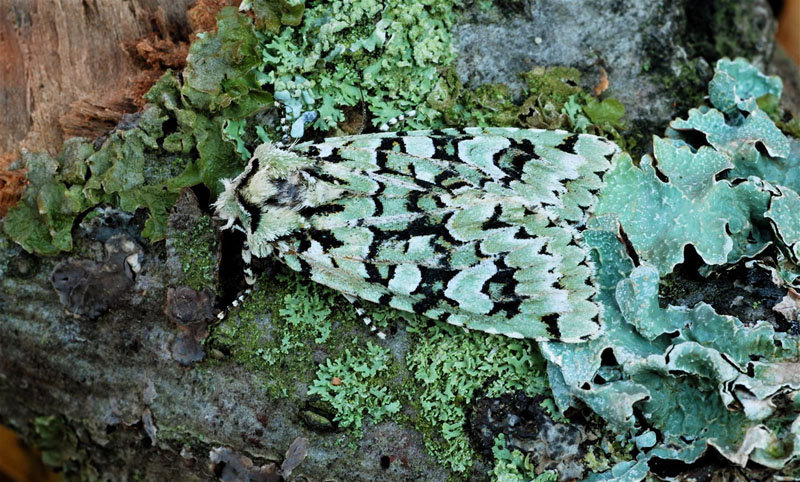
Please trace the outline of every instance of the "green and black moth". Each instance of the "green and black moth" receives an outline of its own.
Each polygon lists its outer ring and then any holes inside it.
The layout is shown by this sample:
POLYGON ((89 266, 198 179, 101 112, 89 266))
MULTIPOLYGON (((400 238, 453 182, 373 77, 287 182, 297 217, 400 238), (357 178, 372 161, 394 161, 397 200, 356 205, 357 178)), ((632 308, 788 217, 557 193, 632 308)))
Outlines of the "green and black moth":
POLYGON ((250 287, 256 282, 250 266, 250 256, 274 258, 315 281, 353 297, 468 328, 520 338, 580 342, 598 335, 602 329, 602 311, 595 298, 594 267, 581 234, 618 148, 611 142, 595 136, 553 131, 500 128, 467 128, 403 132, 389 132, 328 139, 321 143, 301 143, 285 150, 269 143, 259 145, 243 172, 235 179, 223 181, 225 189, 215 204, 218 216, 227 222, 225 228, 237 226, 248 236, 243 253, 246 281, 250 287))

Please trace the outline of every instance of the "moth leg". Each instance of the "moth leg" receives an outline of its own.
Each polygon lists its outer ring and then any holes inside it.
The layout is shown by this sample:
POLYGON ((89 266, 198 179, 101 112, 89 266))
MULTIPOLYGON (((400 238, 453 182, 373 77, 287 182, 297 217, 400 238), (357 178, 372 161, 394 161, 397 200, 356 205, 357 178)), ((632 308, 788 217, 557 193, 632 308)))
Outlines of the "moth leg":
POLYGON ((290 140, 289 131, 289 127, 287 119, 287 111, 279 101, 275 101, 273 106, 281 112, 281 116, 279 121, 280 127, 281 138, 279 142, 275 143, 276 147, 282 148, 286 147, 290 140))
POLYGON ((252 268, 252 253, 247 242, 244 242, 242 250, 242 259, 245 265, 243 271, 244 276, 247 286, 244 290, 240 292, 236 298, 223 310, 217 315, 218 320, 222 321, 229 315, 232 310, 236 308, 246 300, 253 291, 256 280, 252 268))
POLYGON ((392 127, 401 122, 416 115, 416 110, 412 109, 398 116, 388 120, 386 123, 382 124, 379 128, 380 131, 384 132, 388 131, 392 127))
POLYGON ((365 325, 369 327, 371 332, 376 334, 379 339, 384 340, 386 339, 386 334, 381 331, 378 331, 376 327, 372 324, 372 320, 366 313, 359 299, 347 294, 342 295, 352 304, 358 315, 361 318, 365 325))
POLYGON ((281 137, 280 141, 275 143, 275 146, 279 148, 291 148, 301 140, 304 132, 305 125, 314 121, 317 117, 316 111, 299 112, 295 110, 291 112, 291 120, 290 117, 290 109, 279 102, 275 101, 273 106, 281 111, 280 126, 281 137), (302 133, 297 137, 291 133, 297 129, 302 133))

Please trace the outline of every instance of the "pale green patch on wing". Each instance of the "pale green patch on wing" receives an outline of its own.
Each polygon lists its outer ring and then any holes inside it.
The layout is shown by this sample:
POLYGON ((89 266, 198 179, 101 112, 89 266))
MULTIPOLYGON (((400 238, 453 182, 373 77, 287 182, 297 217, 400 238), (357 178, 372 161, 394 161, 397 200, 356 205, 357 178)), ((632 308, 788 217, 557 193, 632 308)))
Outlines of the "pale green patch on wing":
POLYGON ((516 337, 581 341, 597 335, 601 329, 600 311, 594 302, 593 271, 580 235, 617 148, 609 142, 592 136, 508 128, 471 128, 412 132, 401 135, 385 133, 328 139, 323 145, 300 144, 296 152, 319 160, 305 172, 321 182, 332 184, 342 192, 321 215, 309 214, 306 225, 315 232, 305 237, 301 231, 278 248, 290 268, 307 271, 314 280, 351 295, 469 328, 516 337))

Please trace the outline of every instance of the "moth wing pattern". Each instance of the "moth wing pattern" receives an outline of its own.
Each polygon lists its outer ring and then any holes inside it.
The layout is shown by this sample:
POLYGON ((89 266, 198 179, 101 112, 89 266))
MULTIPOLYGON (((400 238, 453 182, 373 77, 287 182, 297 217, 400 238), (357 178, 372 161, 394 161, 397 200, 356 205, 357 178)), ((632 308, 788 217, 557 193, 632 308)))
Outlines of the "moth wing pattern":
POLYGON ((618 147, 596 136, 555 131, 506 128, 468 128, 372 134, 327 139, 323 144, 301 143, 289 152, 264 145, 241 175, 231 182, 218 203, 218 213, 226 206, 242 220, 254 256, 272 255, 313 280, 351 296, 468 328, 520 338, 580 342, 596 336, 602 329, 602 312, 594 299, 596 291, 590 253, 580 235, 618 147))

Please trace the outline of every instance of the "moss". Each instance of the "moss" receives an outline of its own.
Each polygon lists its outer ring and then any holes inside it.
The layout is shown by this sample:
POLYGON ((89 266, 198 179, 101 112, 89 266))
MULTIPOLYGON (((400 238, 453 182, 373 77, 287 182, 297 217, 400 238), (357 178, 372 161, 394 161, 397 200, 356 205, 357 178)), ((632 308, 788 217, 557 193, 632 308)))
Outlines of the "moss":
POLYGON ((753 7, 750 3, 733 0, 714 0, 706 2, 687 2, 686 7, 686 44, 691 49, 688 53, 692 56, 703 56, 710 64, 723 57, 752 57, 758 55, 765 38, 764 26, 754 23, 753 7))
POLYGON ((262 276, 258 283, 259 287, 239 310, 214 329, 209 342, 210 348, 228 355, 237 362, 246 366, 262 380, 270 397, 296 397, 296 382, 310 384, 314 376, 314 352, 320 352, 336 357, 359 344, 352 339, 352 334, 358 332, 354 310, 337 292, 302 279, 299 275, 282 267, 272 280, 262 276))
MULTIPOLYGON (((521 75, 527 87, 520 100, 505 84, 486 84, 473 89, 464 89, 454 70, 444 71, 428 98, 428 104, 442 113, 444 124, 451 126, 508 126, 525 128, 564 129, 581 133, 588 133, 608 137, 624 148, 628 146, 623 136, 625 107, 614 98, 599 99, 582 90, 577 84, 581 74, 577 69, 560 66, 537 67, 521 75)), ((436 123, 425 127, 439 127, 436 123)))
POLYGON ((159 442, 170 444, 174 447, 185 448, 191 448, 204 441, 204 435, 196 433, 185 426, 181 425, 172 426, 159 424, 158 429, 158 436, 159 442))
MULTIPOLYGON (((763 44, 767 36, 763 25, 756 24, 750 3, 728 0, 714 0, 706 2, 681 2, 678 7, 682 12, 674 35, 668 36, 654 34, 645 39, 643 70, 668 91, 662 96, 674 100, 674 108, 677 116, 683 116, 689 109, 702 105, 706 94, 706 86, 713 73, 709 66, 722 57, 755 57, 763 54, 763 44), (677 48, 686 53, 684 62, 675 63, 677 48), (667 42, 679 41, 678 46, 667 42)), ((660 25, 664 12, 655 12, 651 18, 651 25, 660 25)))
POLYGON ((187 231, 179 231, 174 234, 171 240, 176 251, 180 255, 182 275, 179 285, 187 286, 197 291, 207 288, 213 289, 216 283, 215 272, 217 261, 217 235, 213 220, 208 216, 201 216, 193 226, 187 231))

